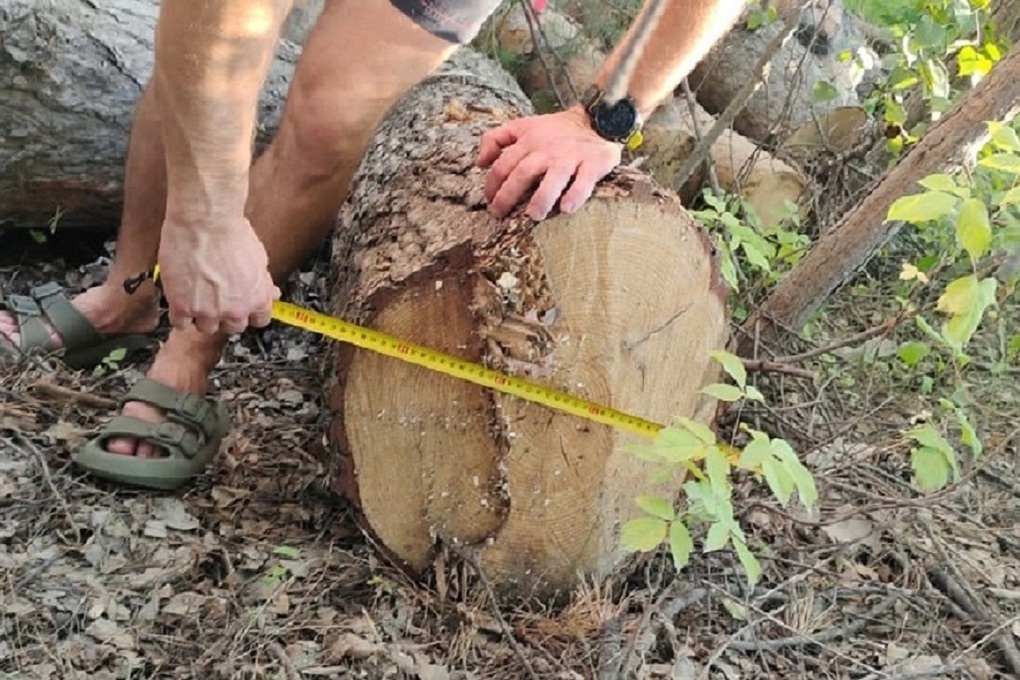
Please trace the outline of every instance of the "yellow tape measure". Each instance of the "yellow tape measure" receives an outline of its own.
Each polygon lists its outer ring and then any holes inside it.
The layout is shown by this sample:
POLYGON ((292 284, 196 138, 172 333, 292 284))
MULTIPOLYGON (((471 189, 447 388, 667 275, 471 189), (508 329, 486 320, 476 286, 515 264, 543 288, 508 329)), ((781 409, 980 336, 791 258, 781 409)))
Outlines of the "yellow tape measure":
MULTIPOLYGON (((421 366, 436 372, 454 377, 560 411, 646 437, 653 437, 665 427, 660 424, 544 386, 523 378, 511 376, 433 349, 287 302, 273 301, 272 316, 274 320, 409 363, 421 366)), ((147 277, 157 282, 159 275, 158 265, 150 272, 124 283, 130 293, 147 277)))

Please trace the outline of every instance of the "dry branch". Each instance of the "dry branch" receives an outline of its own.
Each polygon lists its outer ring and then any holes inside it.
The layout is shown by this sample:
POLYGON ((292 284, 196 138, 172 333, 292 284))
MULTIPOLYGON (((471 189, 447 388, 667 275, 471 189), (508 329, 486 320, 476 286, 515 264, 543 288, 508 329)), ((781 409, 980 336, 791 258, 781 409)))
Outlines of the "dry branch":
POLYGON ((901 223, 885 221, 888 211, 895 200, 920 189, 916 183, 927 175, 956 167, 972 154, 974 146, 987 136, 987 121, 999 121, 1014 115, 1020 106, 1020 47, 1014 47, 991 71, 985 78, 929 130, 898 166, 886 175, 869 194, 830 231, 823 235, 811 250, 779 283, 762 305, 745 323, 737 342, 737 352, 744 357, 754 353, 756 341, 774 338, 780 328, 796 330, 821 306, 831 293, 844 284, 898 231, 901 223))

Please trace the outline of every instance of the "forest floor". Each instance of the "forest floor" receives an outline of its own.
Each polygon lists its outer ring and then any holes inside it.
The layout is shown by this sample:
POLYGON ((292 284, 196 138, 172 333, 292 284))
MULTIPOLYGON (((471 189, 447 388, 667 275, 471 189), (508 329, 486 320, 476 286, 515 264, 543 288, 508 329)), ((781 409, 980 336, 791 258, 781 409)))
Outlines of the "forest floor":
MULTIPOLYGON (((1015 373, 974 366, 966 375, 988 449, 979 464, 945 492, 924 497, 910 485, 909 444, 901 434, 909 422, 926 417, 919 404, 920 375, 874 365, 859 346, 834 351, 830 363, 806 364, 826 376, 811 385, 791 377, 769 376, 772 410, 746 414, 798 443, 819 484, 821 510, 814 518, 779 510, 759 483, 740 482, 735 507, 764 568, 763 582, 751 593, 728 551, 698 555, 678 577, 662 554, 643 561, 623 583, 587 587, 563 607, 494 607, 476 580, 460 596, 443 598, 432 583, 414 583, 385 561, 355 524, 351 510, 323 488, 322 358, 326 345, 315 337, 275 325, 232 342, 213 376, 215 391, 230 404, 235 424, 212 471, 177 494, 130 491, 90 479, 71 464, 70 453, 103 424, 120 393, 144 371, 145 363, 73 373, 56 362, 31 361, 0 367, 0 678, 416 678, 421 680, 540 678, 744 679, 763 678, 1000 678, 1020 675, 1020 488, 1016 423, 1020 402, 1015 373)), ((11 247, 1 248, 0 290, 13 293, 55 277, 72 294, 105 276, 105 258, 11 258, 11 247)), ((871 286, 841 291, 816 335, 819 343, 867 328, 884 320, 883 298, 871 286)), ((322 285, 314 269, 297 276, 286 298, 315 306, 322 285)), ((878 338, 867 346, 881 354, 889 347, 878 338)))

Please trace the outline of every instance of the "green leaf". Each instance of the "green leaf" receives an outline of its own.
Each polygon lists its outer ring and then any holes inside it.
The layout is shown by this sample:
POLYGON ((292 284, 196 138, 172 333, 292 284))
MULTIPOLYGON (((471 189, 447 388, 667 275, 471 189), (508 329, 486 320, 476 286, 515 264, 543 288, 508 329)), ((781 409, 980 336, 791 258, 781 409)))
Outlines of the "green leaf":
POLYGON ((983 452, 983 445, 975 429, 963 409, 954 406, 954 413, 961 430, 961 439, 962 443, 971 449, 973 460, 977 460, 983 452))
POLYGON ((793 449, 786 440, 776 438, 773 442, 773 450, 777 452, 784 465, 788 474, 796 487, 802 503, 805 507, 810 507, 819 499, 813 476, 810 471, 801 461, 793 449))
POLYGON ((968 275, 957 279, 948 284, 945 291, 938 301, 937 309, 952 316, 943 326, 943 335, 948 343, 958 351, 969 341, 981 323, 986 308, 995 304, 995 295, 998 283, 994 276, 979 281, 975 275, 968 275))
POLYGON ((898 352, 898 357, 907 365, 913 367, 917 365, 930 354, 931 348, 929 344, 918 341, 912 341, 903 345, 898 352))
POLYGON ((733 402, 738 401, 743 398, 744 394, 737 386, 726 384, 717 383, 708 385, 701 390, 701 392, 724 402, 733 402))
POLYGON ((907 436, 923 446, 943 450, 952 450, 950 445, 938 431, 932 423, 924 423, 913 428, 906 433, 907 436))
POLYGON ((689 563, 690 556, 693 551, 693 541, 686 525, 680 521, 675 521, 670 525, 669 536, 669 543, 671 555, 676 569, 679 570, 689 563))
POLYGON ((1011 153, 1000 152, 991 154, 980 160, 977 164, 991 169, 1006 172, 1012 174, 1020 174, 1020 155, 1011 153))
POLYGON ((839 93, 838 89, 831 83, 824 81, 817 81, 813 88, 813 99, 815 103, 823 103, 831 101, 837 97, 839 93))
POLYGON ((702 442, 709 445, 716 444, 716 435, 710 428, 702 424, 687 418, 681 417, 677 419, 678 424, 685 428, 702 442))
POLYGON ((673 521, 675 517, 675 512, 672 505, 665 498, 643 495, 636 498, 637 505, 648 514, 666 521, 673 521))
POLYGON ((724 454, 715 445, 707 449, 706 453, 705 468, 713 491, 720 496, 726 497, 730 496, 729 476, 730 470, 730 466, 724 454))
POLYGON ((761 566, 759 561, 747 547, 745 542, 740 540, 733 540, 734 549, 746 573, 750 587, 756 585, 761 576, 761 566))
POLYGON ((918 184, 930 190, 944 192, 957 195, 961 187, 958 186, 953 178, 946 174, 932 174, 918 181, 918 184))
POLYGON ((759 401, 764 402, 765 398, 763 394, 755 386, 751 385, 747 385, 745 389, 745 395, 746 399, 755 401, 759 401))
POLYGON ((785 465, 782 464, 774 457, 769 456, 762 463, 762 471, 766 481, 776 498, 784 505, 788 503, 795 488, 795 485, 792 478, 787 470, 785 465))
POLYGON ((621 533, 621 545, 626 550, 634 552, 648 552, 657 548, 666 537, 667 523, 663 520, 651 517, 643 517, 628 521, 623 525, 621 533))
POLYGON ((756 431, 752 431, 753 438, 751 442, 745 446, 741 453, 739 466, 743 469, 748 470, 758 468, 766 458, 771 457, 771 443, 767 437, 756 431))
POLYGON ((920 194, 901 197, 893 203, 888 212, 887 221, 899 220, 917 224, 940 219, 951 213, 957 204, 958 198, 950 193, 938 191, 928 191, 920 194))
POLYGON ((122 347, 111 350, 106 356, 104 361, 115 364, 125 359, 127 355, 127 349, 122 347))
POLYGON ((710 552, 722 549, 730 541, 730 531, 728 522, 721 521, 713 523, 709 528, 706 538, 704 548, 704 552, 710 552))
POLYGON ((964 200, 959 210, 957 222, 957 235, 963 248, 968 251, 973 262, 977 262, 988 250, 992 237, 992 232, 986 205, 980 200, 971 198, 964 200))
POLYGON ((998 121, 989 121, 988 126, 990 133, 992 143, 997 147, 1005 151, 1020 152, 1020 138, 1013 128, 998 121))
POLYGON ((741 389, 746 385, 747 371, 741 359, 733 354, 723 350, 717 350, 712 352, 710 356, 715 360, 721 364, 724 370, 737 384, 741 389))
POLYGON ((299 549, 286 545, 276 546, 273 552, 287 559, 296 560, 300 559, 300 553, 299 549))
POLYGON ((913 469, 918 486, 924 491, 934 491, 943 488, 948 482, 951 469, 941 451, 932 447, 922 446, 913 449, 911 459, 913 469))
POLYGON ((1013 187, 1005 193, 1000 202, 1000 207, 1006 207, 1020 203, 1020 187, 1013 187))

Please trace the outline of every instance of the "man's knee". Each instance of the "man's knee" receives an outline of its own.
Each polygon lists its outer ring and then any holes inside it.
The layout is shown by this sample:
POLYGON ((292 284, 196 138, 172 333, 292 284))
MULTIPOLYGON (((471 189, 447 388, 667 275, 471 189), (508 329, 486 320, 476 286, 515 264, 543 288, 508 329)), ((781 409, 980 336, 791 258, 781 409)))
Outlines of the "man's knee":
POLYGON ((282 152, 291 157, 290 165, 304 174, 309 182, 329 181, 358 160, 375 128, 384 114, 382 107, 373 107, 363 100, 355 101, 339 92, 327 88, 307 89, 295 84, 288 102, 288 113, 279 132, 277 142, 282 152))
POLYGON ((465 44, 474 38, 482 24, 499 5, 502 0, 390 0, 392 5, 432 34, 454 44, 465 44))

